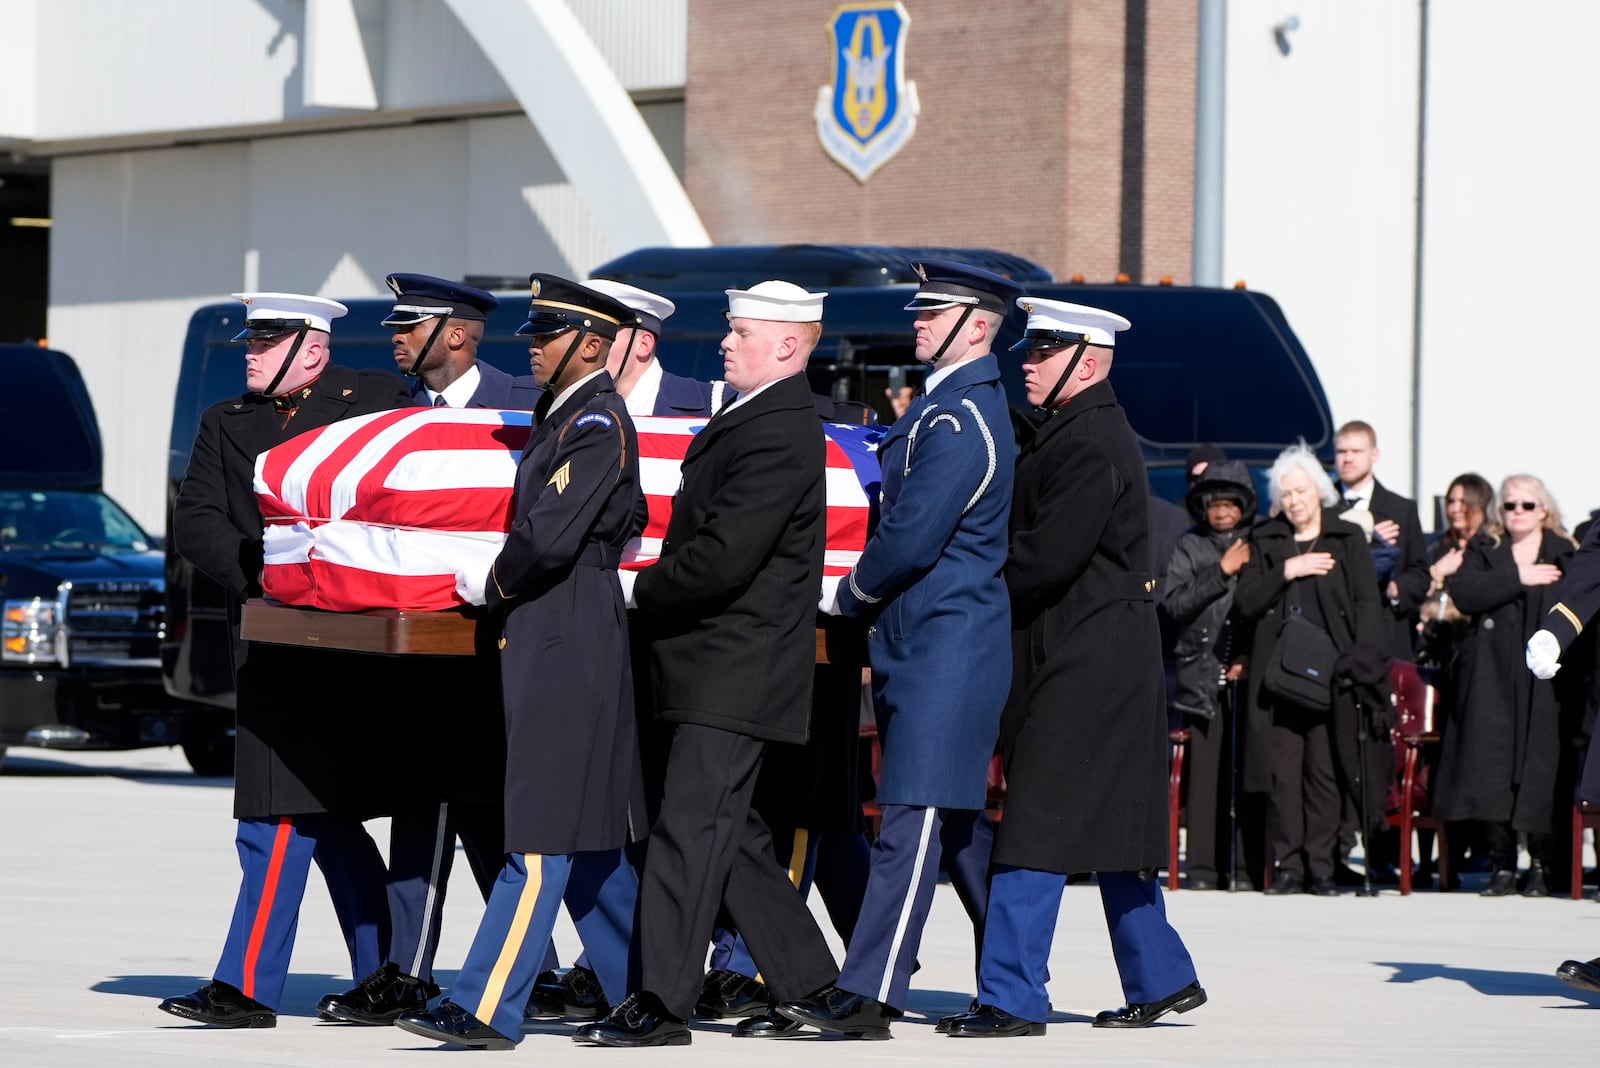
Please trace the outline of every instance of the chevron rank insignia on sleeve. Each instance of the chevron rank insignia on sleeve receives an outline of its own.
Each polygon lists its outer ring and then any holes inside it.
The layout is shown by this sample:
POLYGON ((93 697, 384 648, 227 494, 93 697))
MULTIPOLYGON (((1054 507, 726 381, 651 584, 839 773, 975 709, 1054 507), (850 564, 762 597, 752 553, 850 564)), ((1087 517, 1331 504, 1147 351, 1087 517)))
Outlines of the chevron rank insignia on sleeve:
POLYGON ((554 485, 559 496, 563 492, 570 482, 570 458, 560 466, 551 476, 546 485, 554 485))

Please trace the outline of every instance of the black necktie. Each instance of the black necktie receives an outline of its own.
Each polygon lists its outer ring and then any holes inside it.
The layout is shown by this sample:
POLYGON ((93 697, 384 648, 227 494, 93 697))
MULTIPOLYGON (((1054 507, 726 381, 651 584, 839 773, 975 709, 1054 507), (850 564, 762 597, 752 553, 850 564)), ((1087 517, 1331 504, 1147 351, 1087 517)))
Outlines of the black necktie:
POLYGON ((449 407, 449 405, 442 393, 435 396, 432 406, 436 408, 449 407))

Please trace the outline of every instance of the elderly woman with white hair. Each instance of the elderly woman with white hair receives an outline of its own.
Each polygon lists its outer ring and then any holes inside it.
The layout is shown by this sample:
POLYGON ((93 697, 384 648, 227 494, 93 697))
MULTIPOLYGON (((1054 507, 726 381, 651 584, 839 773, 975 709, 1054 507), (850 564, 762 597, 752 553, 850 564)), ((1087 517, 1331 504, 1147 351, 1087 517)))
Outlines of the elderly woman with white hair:
POLYGON ((1285 450, 1268 471, 1268 489, 1276 513, 1253 530, 1254 553, 1239 575, 1234 604, 1238 616, 1254 623, 1246 698, 1244 790, 1267 793, 1267 845, 1275 866, 1268 894, 1307 892, 1330 897, 1339 894, 1334 878, 1341 800, 1333 730, 1333 667, 1338 658, 1359 643, 1373 643, 1380 624, 1377 584, 1366 532, 1332 511, 1341 498, 1313 452, 1302 443, 1285 450))

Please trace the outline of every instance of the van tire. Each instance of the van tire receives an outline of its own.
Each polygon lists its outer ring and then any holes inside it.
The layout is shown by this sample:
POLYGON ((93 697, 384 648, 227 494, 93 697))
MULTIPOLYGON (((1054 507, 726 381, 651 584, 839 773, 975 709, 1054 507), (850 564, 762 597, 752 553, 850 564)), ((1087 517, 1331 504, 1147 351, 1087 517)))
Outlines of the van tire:
POLYGON ((182 746, 185 757, 196 775, 208 777, 233 776, 234 770, 235 739, 232 735, 219 735, 183 741, 182 746))

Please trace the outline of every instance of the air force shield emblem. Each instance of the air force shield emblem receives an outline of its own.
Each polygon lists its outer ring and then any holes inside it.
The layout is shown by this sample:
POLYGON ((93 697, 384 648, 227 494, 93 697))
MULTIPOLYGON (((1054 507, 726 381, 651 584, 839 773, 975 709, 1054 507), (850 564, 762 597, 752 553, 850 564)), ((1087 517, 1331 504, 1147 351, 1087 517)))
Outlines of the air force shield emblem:
POLYGON ((827 26, 833 57, 833 83, 820 89, 815 112, 820 143, 828 155, 863 183, 900 150, 913 134, 920 109, 915 84, 905 80, 904 46, 910 19, 904 7, 898 1, 845 3, 836 9, 827 26))

